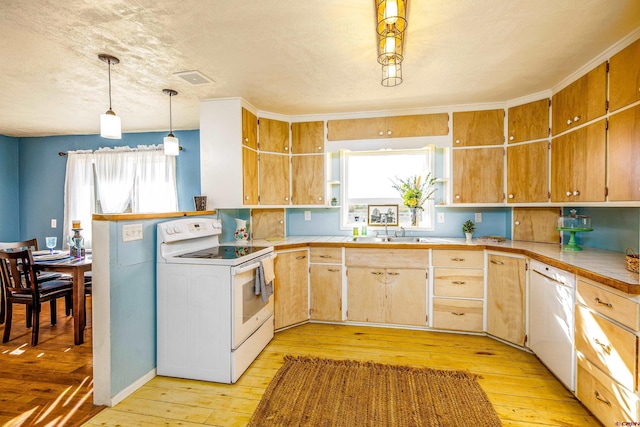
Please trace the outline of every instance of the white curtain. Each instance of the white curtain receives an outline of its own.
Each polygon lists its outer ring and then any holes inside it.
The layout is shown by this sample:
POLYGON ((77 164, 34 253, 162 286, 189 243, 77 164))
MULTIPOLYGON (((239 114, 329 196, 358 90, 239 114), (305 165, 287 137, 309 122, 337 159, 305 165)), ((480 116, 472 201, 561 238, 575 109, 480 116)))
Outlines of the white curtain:
POLYGON ((158 212, 170 212, 178 210, 178 205, 176 179, 176 171, 175 156, 165 156, 161 147, 156 146, 146 147, 139 146, 137 152, 137 162, 136 179, 134 187, 132 202, 132 210, 135 212, 143 212, 147 213, 158 212))
POLYGON ((91 248, 92 224, 92 216, 95 204, 94 199, 93 156, 93 152, 89 151, 72 151, 68 152, 67 166, 65 179, 64 196, 63 247, 66 247, 66 237, 71 234, 72 220, 81 220, 82 234, 85 240, 85 247, 91 248))
POLYGON ((114 149, 110 148, 102 148, 94 153, 95 158, 96 180, 97 195, 102 209, 103 214, 124 213, 131 203, 134 181, 136 170, 136 153, 131 151, 130 147, 118 147, 114 149))

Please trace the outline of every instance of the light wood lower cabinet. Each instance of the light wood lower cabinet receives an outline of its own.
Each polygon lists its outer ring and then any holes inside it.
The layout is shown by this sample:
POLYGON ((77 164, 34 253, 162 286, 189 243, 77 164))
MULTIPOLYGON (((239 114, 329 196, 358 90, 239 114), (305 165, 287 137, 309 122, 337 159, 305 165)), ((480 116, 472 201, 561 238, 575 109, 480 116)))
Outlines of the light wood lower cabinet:
POLYGON ((439 329, 447 329, 463 331, 482 332, 483 328, 483 300, 477 300, 467 299, 441 298, 435 297, 433 301, 433 327, 439 329))
POLYGON ((308 271, 309 267, 308 260, 308 250, 303 250, 288 252, 278 252, 274 264, 274 271, 275 275, 274 286, 274 311, 275 329, 278 329, 306 321, 309 317, 309 298, 308 271))
POLYGON ((426 299, 427 277, 426 269, 385 269, 365 267, 349 267, 348 274, 348 320, 365 322, 399 324, 421 326, 426 326, 426 299))
POLYGON ((487 282, 487 333, 517 345, 524 346, 526 341, 525 328, 526 260, 521 258, 489 254, 488 259, 487 282))
POLYGON ((342 321, 342 266, 338 265, 312 264, 310 268, 310 319, 315 320, 338 321, 342 321))

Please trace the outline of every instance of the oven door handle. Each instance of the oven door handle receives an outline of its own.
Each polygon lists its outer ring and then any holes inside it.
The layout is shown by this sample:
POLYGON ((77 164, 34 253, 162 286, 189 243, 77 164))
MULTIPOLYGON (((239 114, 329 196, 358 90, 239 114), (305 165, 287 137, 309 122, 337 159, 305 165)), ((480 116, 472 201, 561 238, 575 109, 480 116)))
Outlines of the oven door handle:
MULTIPOLYGON (((237 267, 233 269, 232 274, 233 275, 241 274, 248 271, 253 270, 258 268, 261 263, 261 261, 257 261, 257 262, 251 264, 247 266, 241 267, 237 267)), ((266 257, 262 259, 270 258, 275 259, 277 255, 275 253, 274 255, 267 257, 266 257)))

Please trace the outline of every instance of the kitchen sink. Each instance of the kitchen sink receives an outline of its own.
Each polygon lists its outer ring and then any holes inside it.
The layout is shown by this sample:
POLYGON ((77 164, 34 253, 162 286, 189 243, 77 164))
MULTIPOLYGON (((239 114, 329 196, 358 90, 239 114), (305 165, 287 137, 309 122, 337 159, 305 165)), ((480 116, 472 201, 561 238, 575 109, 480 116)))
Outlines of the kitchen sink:
POLYGON ((404 243, 416 243, 420 242, 420 238, 418 237, 390 237, 386 240, 389 242, 404 243))
POLYGON ((349 239, 349 241, 355 242, 366 243, 378 243, 387 242, 389 238, 382 236, 383 237, 367 236, 354 236, 349 239))

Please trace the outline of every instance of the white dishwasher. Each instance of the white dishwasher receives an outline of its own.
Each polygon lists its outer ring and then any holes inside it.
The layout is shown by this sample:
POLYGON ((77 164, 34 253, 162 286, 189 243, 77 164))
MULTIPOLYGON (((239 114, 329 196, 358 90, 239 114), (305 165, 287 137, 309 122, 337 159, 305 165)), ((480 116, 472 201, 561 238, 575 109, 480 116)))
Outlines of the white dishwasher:
POLYGON ((565 271, 549 266, 532 259, 529 292, 529 347, 543 363, 569 390, 574 391, 575 387, 575 358, 574 335, 575 281, 575 276, 565 271))

